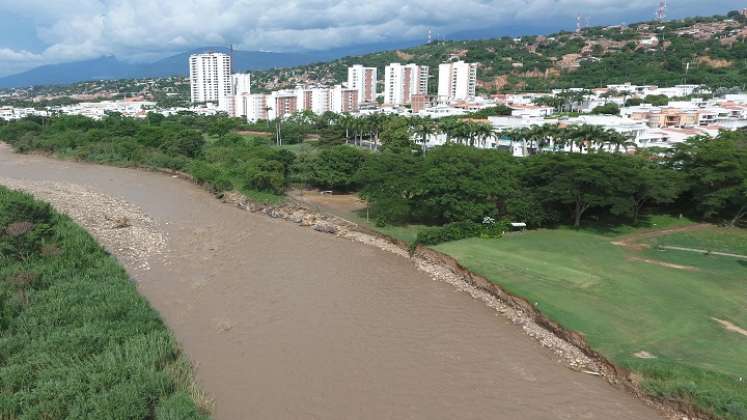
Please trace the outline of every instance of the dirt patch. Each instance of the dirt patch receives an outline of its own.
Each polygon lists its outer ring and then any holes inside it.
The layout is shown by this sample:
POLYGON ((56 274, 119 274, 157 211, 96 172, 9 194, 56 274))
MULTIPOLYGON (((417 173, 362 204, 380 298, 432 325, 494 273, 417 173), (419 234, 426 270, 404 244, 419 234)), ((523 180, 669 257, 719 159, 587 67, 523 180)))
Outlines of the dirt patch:
POLYGON ((633 354, 636 357, 642 359, 654 359, 657 357, 656 356, 646 351, 640 351, 633 354))
POLYGON ((322 194, 318 191, 294 191, 289 195, 294 198, 316 207, 317 211, 327 211, 339 217, 348 218, 352 216, 358 211, 366 208, 366 203, 359 196, 352 194, 322 194))
POLYGON ((697 62, 711 68, 716 69, 721 69, 728 68, 733 66, 733 62, 728 60, 722 59, 717 59, 707 56, 701 56, 703 57, 698 57, 697 62))
POLYGON ((410 60, 414 58, 414 55, 403 52, 404 51, 397 50, 395 53, 397 57, 405 61, 410 60))
POLYGON ((637 257, 627 257, 626 260, 630 261, 647 263, 663 267, 694 272, 699 271, 696 267, 680 265, 676 264, 668 263, 661 261, 643 258, 637 257))
POLYGON ((236 133, 243 136, 255 136, 266 137, 270 137, 274 134, 269 132, 255 131, 246 130, 242 131, 237 131, 236 133))
POLYGON ((716 318, 710 318, 720 324, 722 327, 728 331, 734 332, 742 335, 747 337, 747 329, 742 328, 734 324, 729 321, 723 320, 716 318))

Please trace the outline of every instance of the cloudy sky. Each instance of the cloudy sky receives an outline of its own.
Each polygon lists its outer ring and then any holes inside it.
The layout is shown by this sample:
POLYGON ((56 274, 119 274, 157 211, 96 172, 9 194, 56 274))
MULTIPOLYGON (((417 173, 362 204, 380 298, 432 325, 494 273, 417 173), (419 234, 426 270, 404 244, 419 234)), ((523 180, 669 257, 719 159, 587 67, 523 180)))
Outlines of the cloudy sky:
MULTIPOLYGON (((428 29, 443 37, 491 36, 528 33, 543 33, 574 28, 577 12, 586 15, 592 25, 650 20, 654 14, 659 0, 279 0, 0 0, 0 76, 15 73, 44 64, 65 62, 111 55, 131 61, 148 61, 199 47, 234 44, 236 48, 250 50, 289 51, 322 50, 368 44, 424 41, 428 29)), ((669 0, 669 17, 723 13, 747 5, 743 0, 669 0)))

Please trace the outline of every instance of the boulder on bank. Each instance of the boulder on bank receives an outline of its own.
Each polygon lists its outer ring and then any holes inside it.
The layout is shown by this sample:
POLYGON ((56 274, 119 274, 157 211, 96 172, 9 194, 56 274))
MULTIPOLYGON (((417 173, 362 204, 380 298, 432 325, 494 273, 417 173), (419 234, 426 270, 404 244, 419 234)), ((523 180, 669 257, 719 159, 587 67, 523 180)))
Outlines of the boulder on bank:
POLYGON ((320 222, 315 224, 314 224, 312 228, 317 231, 325 233, 334 234, 338 233, 338 228, 334 225, 330 223, 326 222, 320 222))

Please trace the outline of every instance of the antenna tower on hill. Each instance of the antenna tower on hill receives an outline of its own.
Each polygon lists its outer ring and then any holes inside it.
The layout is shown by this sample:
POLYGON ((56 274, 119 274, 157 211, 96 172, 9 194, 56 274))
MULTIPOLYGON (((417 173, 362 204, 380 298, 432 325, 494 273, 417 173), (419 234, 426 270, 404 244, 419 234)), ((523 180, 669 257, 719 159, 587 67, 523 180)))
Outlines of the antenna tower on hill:
POLYGON ((656 15, 656 18, 658 22, 663 22, 666 18, 667 1, 665 0, 660 0, 656 15))

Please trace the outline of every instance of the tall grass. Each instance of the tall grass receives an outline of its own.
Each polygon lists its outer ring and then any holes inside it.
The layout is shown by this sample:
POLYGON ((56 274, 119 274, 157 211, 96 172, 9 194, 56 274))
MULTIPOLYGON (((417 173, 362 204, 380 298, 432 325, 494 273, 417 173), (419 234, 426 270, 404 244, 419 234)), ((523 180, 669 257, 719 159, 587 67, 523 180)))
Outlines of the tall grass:
POLYGON ((208 405, 193 383, 189 364, 181 353, 177 344, 157 314, 139 294, 122 267, 85 232, 68 218, 53 211, 48 205, 35 200, 27 195, 0 187, 0 419, 51 419, 74 418, 121 419, 153 418, 160 419, 207 419, 208 405))

